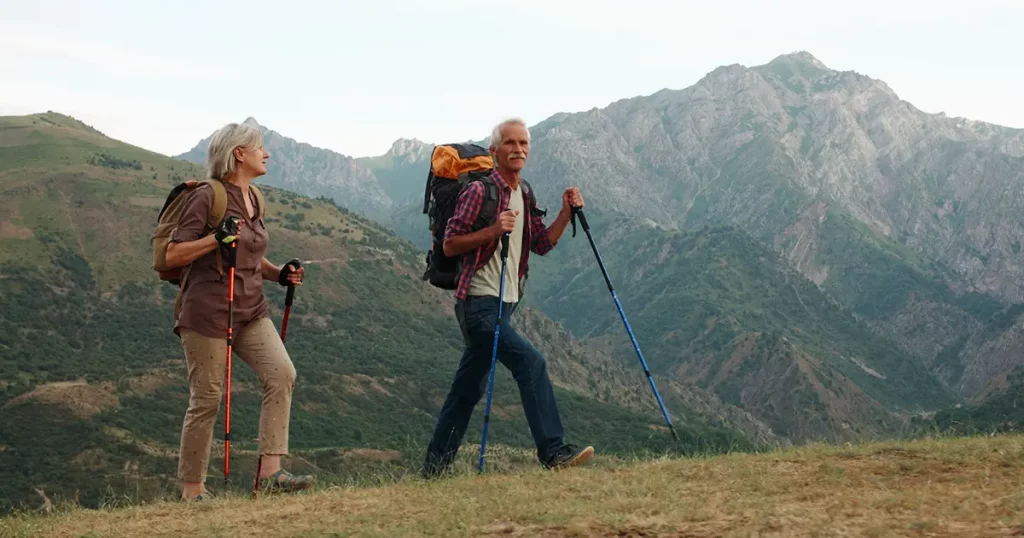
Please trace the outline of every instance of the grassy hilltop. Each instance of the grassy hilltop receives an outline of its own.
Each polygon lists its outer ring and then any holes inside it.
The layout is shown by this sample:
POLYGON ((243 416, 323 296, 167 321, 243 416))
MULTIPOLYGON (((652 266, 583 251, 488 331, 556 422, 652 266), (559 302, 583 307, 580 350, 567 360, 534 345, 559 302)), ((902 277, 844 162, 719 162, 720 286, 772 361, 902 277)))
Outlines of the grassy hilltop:
POLYGON ((253 499, 236 496, 197 504, 163 502, 141 507, 93 511, 58 508, 52 516, 25 515, 0 521, 0 534, 6 536, 95 537, 120 536, 489 536, 532 537, 547 536, 684 537, 753 536, 1014 536, 1024 533, 1024 479, 1024 439, 1016 436, 824 447, 814 446, 781 450, 763 454, 739 454, 687 460, 665 459, 632 462, 604 460, 600 465, 552 474, 533 470, 507 475, 463 476, 439 483, 408 479, 372 487, 330 487, 295 496, 253 499))

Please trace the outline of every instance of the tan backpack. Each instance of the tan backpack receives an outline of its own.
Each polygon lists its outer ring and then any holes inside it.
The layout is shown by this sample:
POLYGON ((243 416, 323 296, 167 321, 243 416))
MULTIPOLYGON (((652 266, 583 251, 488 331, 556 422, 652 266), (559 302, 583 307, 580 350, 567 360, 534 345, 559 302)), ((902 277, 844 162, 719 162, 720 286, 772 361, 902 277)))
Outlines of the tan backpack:
MULTIPOLYGON (((227 196, 223 183, 219 180, 208 179, 201 181, 186 181, 174 187, 168 196, 157 218, 157 224, 152 235, 151 242, 153 253, 152 269, 157 271, 161 280, 183 288, 184 278, 188 276, 186 270, 192 265, 181 267, 169 267, 166 260, 166 250, 176 228, 178 219, 190 195, 204 185, 209 185, 213 190, 214 194, 212 207, 202 234, 204 236, 214 233, 226 214, 227 196)), ((265 212, 264 194, 254 185, 250 185, 250 189, 255 193, 261 218, 265 212)), ((176 320, 180 308, 181 292, 179 291, 175 304, 174 315, 176 320)), ((217 249, 218 270, 223 274, 222 263, 219 249, 217 249)))
MULTIPOLYGON (((167 265, 166 258, 167 247, 176 228, 180 214, 189 196, 182 196, 183 193, 190 195, 202 185, 209 185, 214 191, 213 205, 202 234, 202 237, 214 232, 223 219, 226 212, 227 197, 224 185, 218 180, 209 179, 201 181, 186 181, 176 186, 168 196, 158 216, 157 225, 154 230, 151 241, 153 252, 152 268, 159 273, 160 280, 179 285, 183 267, 172 268, 167 265)), ((265 214, 263 193, 254 185, 250 185, 250 189, 255 193, 261 217, 265 214)))

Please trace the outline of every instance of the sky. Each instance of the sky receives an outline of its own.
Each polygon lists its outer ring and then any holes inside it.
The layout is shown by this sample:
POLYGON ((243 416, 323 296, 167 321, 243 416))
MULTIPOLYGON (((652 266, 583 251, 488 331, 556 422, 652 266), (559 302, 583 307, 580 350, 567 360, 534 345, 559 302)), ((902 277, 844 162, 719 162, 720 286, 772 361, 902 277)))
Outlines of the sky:
POLYGON ((445 0, 203 1, 148 2, 128 1, 0 0, 0 115, 19 115, 54 110, 77 118, 113 137, 169 156, 183 153, 224 124, 252 117, 285 136, 352 156, 383 155, 397 138, 414 138, 433 143, 483 139, 500 120, 517 115, 533 125, 556 113, 602 108, 617 100, 690 86, 716 67, 730 64, 761 65, 782 54, 805 50, 833 69, 854 71, 885 81, 899 96, 923 110, 1024 129, 1023 0, 977 1, 968 9, 966 1, 759 1, 445 0))

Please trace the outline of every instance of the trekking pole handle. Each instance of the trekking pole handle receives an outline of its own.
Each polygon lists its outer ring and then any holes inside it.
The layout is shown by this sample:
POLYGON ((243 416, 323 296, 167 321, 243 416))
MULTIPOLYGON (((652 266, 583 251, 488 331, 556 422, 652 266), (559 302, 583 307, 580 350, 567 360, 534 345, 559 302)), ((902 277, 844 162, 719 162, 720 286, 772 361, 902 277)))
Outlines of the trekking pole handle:
POLYGON ((501 258, 506 259, 508 255, 509 245, 509 233, 507 232, 501 236, 501 258))
MULTIPOLYGON (((295 290, 295 286, 288 282, 285 303, 286 306, 291 306, 293 302, 295 290)), ((285 264, 285 266, 294 265, 296 269, 301 268, 301 261, 297 259, 293 259, 285 264)))
POLYGON ((585 216, 581 207, 577 207, 573 206, 572 209, 573 224, 575 229, 575 218, 578 216, 581 224, 584 230, 587 231, 589 230, 589 226, 585 216))

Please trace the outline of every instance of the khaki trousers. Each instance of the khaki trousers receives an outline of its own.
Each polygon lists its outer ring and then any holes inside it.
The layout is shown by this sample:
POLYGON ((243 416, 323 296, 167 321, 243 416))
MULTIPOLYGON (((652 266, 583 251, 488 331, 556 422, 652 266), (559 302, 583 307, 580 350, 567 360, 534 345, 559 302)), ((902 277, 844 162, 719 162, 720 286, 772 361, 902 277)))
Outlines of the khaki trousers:
MULTIPOLYGON (((180 332, 188 370, 190 399, 181 434, 178 475, 179 479, 186 482, 204 482, 207 474, 214 425, 219 411, 226 370, 226 338, 211 338, 183 328, 180 332)), ((237 355, 255 371, 263 387, 263 396, 259 429, 259 454, 284 455, 288 453, 290 410, 296 371, 270 318, 261 318, 252 322, 239 331, 233 342, 233 355, 237 355)))

